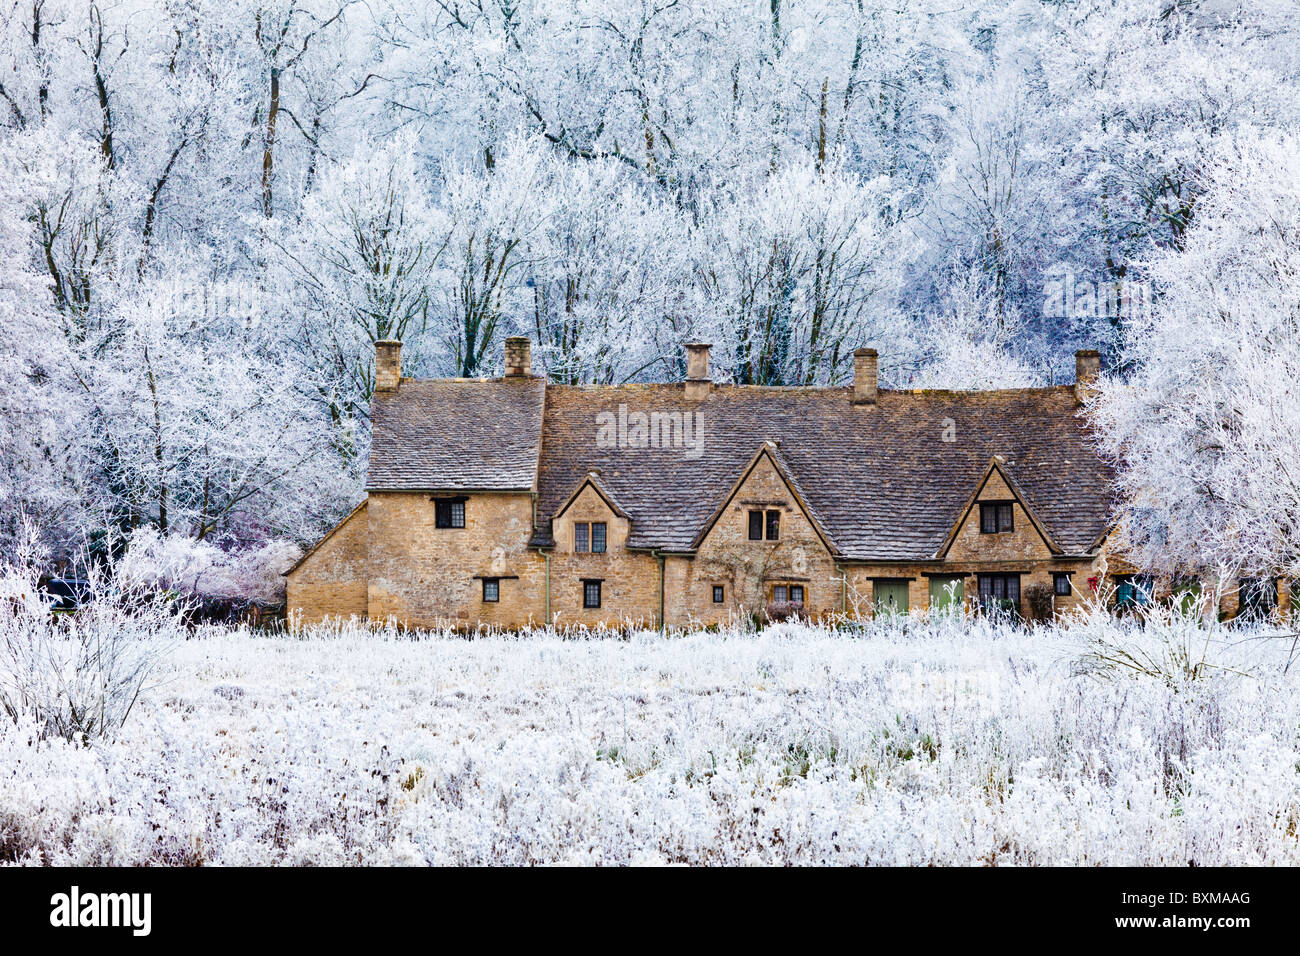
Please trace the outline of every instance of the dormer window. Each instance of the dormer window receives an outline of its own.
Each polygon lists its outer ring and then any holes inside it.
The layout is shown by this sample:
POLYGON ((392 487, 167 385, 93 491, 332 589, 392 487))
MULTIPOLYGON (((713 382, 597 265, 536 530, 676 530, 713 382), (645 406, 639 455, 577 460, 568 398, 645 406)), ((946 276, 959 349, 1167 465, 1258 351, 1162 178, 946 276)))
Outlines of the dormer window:
POLYGON ((465 528, 465 509, 466 499, 462 497, 447 499, 435 499, 435 528, 461 529, 465 528))
POLYGON ((780 510, 751 510, 748 514, 748 536, 750 540, 760 541, 764 540, 771 541, 779 540, 780 516, 780 510))
POLYGON ((1014 531, 1013 502, 987 502, 980 504, 980 531, 985 534, 1002 533, 1014 531))
POLYGON ((604 553, 606 549, 606 522, 579 522, 574 524, 574 551, 578 553, 604 553))

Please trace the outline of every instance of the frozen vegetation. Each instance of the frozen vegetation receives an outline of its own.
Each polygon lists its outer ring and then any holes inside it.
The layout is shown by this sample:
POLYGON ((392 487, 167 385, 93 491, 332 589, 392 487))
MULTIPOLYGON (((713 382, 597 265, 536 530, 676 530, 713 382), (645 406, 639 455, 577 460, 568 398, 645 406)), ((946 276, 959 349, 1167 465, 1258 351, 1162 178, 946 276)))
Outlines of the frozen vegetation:
MULTIPOLYGON (((410 635, 353 625, 288 637, 225 629, 184 631, 108 619, 79 624, 81 642, 126 641, 138 648, 129 661, 150 660, 141 696, 123 720, 100 732, 66 734, 33 708, 16 695, 15 647, 35 648, 66 675, 79 671, 66 627, 15 614, 5 619, 0 674, 10 718, 0 718, 0 861, 36 864, 790 864, 1292 864, 1300 862, 1300 701, 1294 668, 1285 673, 1291 639, 1264 638, 1277 630, 1210 630, 1169 619, 1144 628, 1094 617, 1060 629, 1026 630, 982 621, 905 619, 842 631, 785 623, 760 632, 604 635, 410 635)), ((94 687, 97 663, 79 668, 94 687)))

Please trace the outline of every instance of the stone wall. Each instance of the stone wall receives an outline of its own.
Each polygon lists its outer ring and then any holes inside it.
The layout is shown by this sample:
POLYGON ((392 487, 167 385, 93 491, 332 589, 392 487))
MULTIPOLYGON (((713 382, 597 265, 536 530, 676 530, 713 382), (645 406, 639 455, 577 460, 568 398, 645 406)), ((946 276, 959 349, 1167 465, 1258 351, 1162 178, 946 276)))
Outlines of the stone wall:
POLYGON ((286 578, 286 606, 293 619, 305 624, 319 623, 327 618, 365 617, 367 613, 368 544, 367 505, 362 504, 324 538, 286 578))
POLYGON ((435 497, 425 493, 375 492, 368 499, 370 543, 368 614, 372 620, 392 619, 406 626, 450 625, 467 628, 478 624, 518 627, 545 622, 545 560, 526 546, 532 531, 532 496, 527 493, 477 493, 466 496, 464 528, 435 528, 435 497), (499 577, 499 602, 483 602, 482 578, 499 577))
POLYGON ((555 544, 551 560, 551 597, 552 621, 557 627, 632 624, 650 627, 657 626, 659 611, 659 561, 650 554, 626 551, 625 547, 630 528, 628 520, 616 514, 591 484, 586 484, 568 507, 553 521, 552 534, 555 544), (605 553, 576 553, 574 525, 580 523, 605 522, 607 539, 605 553), (584 582, 587 578, 601 581, 602 605, 599 609, 584 608, 584 582))
POLYGON ((829 552, 771 459, 765 455, 758 460, 702 542, 693 561, 674 563, 664 615, 671 626, 684 626, 692 623, 717 624, 754 613, 762 614, 771 601, 774 584, 797 584, 805 587, 805 612, 816 619, 840 611, 841 581, 829 552), (778 541, 751 541, 748 537, 749 510, 778 510, 781 514, 778 541), (724 588, 724 600, 720 604, 713 601, 713 587, 717 584, 724 588))

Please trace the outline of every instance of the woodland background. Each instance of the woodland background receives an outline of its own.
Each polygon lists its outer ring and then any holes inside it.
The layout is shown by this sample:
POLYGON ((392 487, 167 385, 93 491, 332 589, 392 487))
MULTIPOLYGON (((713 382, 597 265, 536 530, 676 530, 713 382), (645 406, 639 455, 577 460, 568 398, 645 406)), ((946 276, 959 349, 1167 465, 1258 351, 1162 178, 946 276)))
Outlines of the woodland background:
POLYGON ((290 556, 337 520, 362 494, 374 340, 400 337, 410 375, 499 375, 505 335, 531 334, 535 367, 559 383, 670 381, 684 377, 684 341, 712 341, 715 376, 743 384, 836 384, 849 380, 853 347, 877 346, 886 385, 976 388, 1070 381, 1075 348, 1100 347, 1113 374, 1094 413, 1120 470, 1133 542, 1158 559, 1295 571, 1300 500, 1293 384, 1300 367, 1300 126, 1300 7, 1286 0, 1015 0, 538 1, 19 0, 0 5, 0 549, 37 548, 47 559, 128 539, 223 574, 218 590, 257 596, 290 556))

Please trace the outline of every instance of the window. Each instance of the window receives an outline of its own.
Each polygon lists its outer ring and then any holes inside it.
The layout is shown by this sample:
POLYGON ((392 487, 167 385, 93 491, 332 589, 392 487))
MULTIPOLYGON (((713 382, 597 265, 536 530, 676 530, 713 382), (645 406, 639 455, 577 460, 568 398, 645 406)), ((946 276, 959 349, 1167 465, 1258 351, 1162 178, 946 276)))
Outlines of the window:
POLYGON ((980 503, 980 527, 981 533, 1000 533, 1013 531, 1013 504, 1009 502, 980 503))
POLYGON ((599 580, 583 580, 583 607, 586 609, 597 609, 601 607, 602 587, 602 582, 599 580))
POLYGON ((724 586, 719 585, 715 585, 712 589, 713 603, 719 604, 724 602, 724 586))
POLYGON ((1137 575, 1116 575, 1114 579, 1114 602, 1117 610, 1130 611, 1150 604, 1153 591, 1153 581, 1148 575, 1135 574, 1137 575))
POLYGON ((1069 596, 1072 592, 1070 577, 1069 573, 1053 573, 1054 590, 1054 594, 1058 596, 1069 596))
POLYGON ((606 523, 602 522, 583 523, 574 524, 574 551, 581 553, 604 553, 606 549, 606 523))
POLYGON ((459 498, 457 499, 435 499, 435 528, 465 528, 465 499, 459 498))
POLYGON ((775 541, 779 539, 780 516, 780 510, 751 510, 748 514, 748 536, 750 540, 760 541, 762 540, 775 541))
POLYGON ((487 578, 482 579, 482 601, 489 603, 494 603, 499 602, 499 579, 487 578))
POLYGON ((783 603, 792 602, 803 603, 805 591, 803 585, 795 585, 779 584, 773 586, 773 603, 783 603))
POLYGON ((981 605, 990 606, 1005 601, 1018 606, 1020 598, 1019 574, 980 574, 979 579, 979 589, 981 605))
POLYGON ((1239 614, 1254 619, 1267 617, 1277 608, 1278 600, 1277 583, 1275 579, 1261 578, 1244 578, 1240 580, 1239 599, 1239 614))

